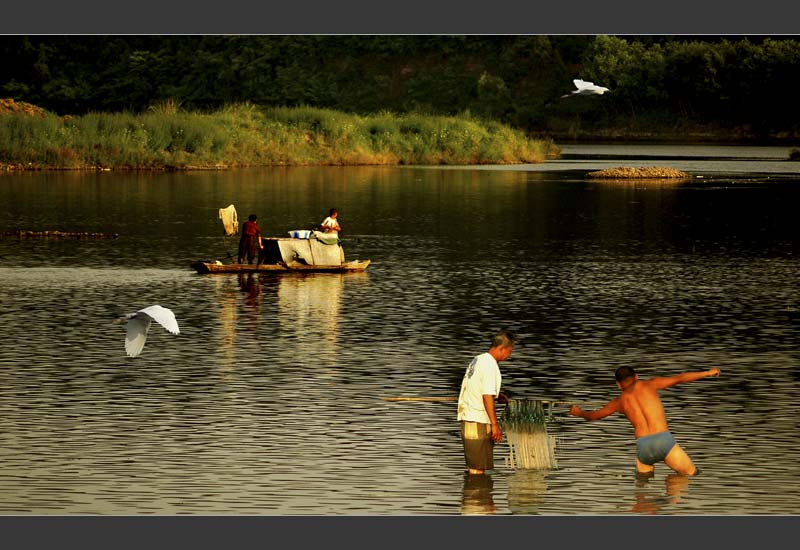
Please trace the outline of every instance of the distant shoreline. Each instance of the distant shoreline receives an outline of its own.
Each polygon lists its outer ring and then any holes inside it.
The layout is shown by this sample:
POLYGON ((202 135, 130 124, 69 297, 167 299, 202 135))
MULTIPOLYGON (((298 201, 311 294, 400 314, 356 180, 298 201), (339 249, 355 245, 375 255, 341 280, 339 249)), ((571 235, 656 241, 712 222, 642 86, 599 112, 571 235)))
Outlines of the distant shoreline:
MULTIPOLYGON (((741 128, 694 127, 686 130, 660 130, 656 129, 649 131, 614 128, 600 130, 592 129, 575 131, 553 132, 548 132, 546 136, 558 144, 587 143, 654 143, 697 145, 703 144, 716 145, 726 144, 731 145, 761 145, 800 146, 800 135, 785 133, 769 135, 763 135, 741 128)), ((533 133, 533 137, 539 137, 538 133, 533 133)))

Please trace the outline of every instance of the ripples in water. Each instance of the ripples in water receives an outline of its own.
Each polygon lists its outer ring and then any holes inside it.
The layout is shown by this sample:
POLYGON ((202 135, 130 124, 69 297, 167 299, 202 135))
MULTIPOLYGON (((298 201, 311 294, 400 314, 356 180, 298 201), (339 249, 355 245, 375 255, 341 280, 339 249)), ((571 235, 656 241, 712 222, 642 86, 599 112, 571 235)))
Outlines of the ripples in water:
MULTIPOLYGON (((456 171, 413 173, 414 197, 406 200, 406 187, 376 180, 393 201, 374 208, 380 222, 408 219, 408 230, 365 227, 348 235, 347 256, 373 259, 366 274, 198 276, 187 263, 221 248, 216 231, 186 222, 187 232, 176 239, 171 225, 162 234, 143 222, 138 235, 104 243, 0 242, 7 264, 0 269, 0 389, 2 514, 254 514, 258 515, 619 514, 796 514, 800 509, 800 474, 793 458, 798 423, 792 412, 800 378, 800 325, 787 307, 797 305, 798 256, 790 224, 767 220, 773 204, 757 193, 732 200, 737 213, 750 200, 753 217, 770 229, 733 232, 725 215, 704 222, 705 200, 676 189, 638 190, 490 175, 464 180, 456 171), (496 470, 482 479, 466 479, 454 403, 386 402, 383 396, 456 396, 465 366, 500 325, 516 331, 521 341, 503 368, 503 389, 515 395, 575 400, 591 408, 614 396, 613 369, 632 363, 646 376, 720 367, 723 375, 662 392, 672 432, 703 471, 692 480, 674 478, 662 464, 648 481, 634 477, 635 444, 629 424, 619 416, 588 424, 558 408, 549 430, 557 439, 558 469, 545 472, 506 468, 507 443, 496 448, 496 470), (178 337, 154 328, 140 357, 128 358, 124 351, 124 328, 110 324, 114 318, 156 302, 174 309, 182 330, 178 337), (450 223, 475 214, 486 227, 473 231, 450 223)), ((215 191, 217 185, 193 181, 190 194, 172 200, 168 219, 215 191)), ((276 225, 301 227, 290 204, 272 213, 276 225)), ((369 183, 340 188, 343 200, 364 201, 369 183)), ((330 198, 300 208, 323 212, 330 198)), ((230 201, 214 195, 209 203, 220 206, 230 201)))

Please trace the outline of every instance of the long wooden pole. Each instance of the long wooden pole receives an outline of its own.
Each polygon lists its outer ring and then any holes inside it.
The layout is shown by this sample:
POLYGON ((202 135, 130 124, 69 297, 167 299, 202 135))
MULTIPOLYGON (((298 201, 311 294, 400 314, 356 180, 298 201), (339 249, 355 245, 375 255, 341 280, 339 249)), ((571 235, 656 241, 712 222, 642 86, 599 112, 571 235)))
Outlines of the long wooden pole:
POLYGON ((458 397, 447 396, 449 397, 384 397, 383 399, 387 401, 415 401, 436 402, 457 401, 458 397))
MULTIPOLYGON (((442 402, 457 401, 458 397, 453 396, 433 397, 382 397, 386 401, 394 402, 405 401, 432 402, 442 402)), ((556 405, 576 405, 579 403, 575 401, 565 401, 535 398, 525 397, 523 398, 509 398, 512 399, 528 399, 556 405)))

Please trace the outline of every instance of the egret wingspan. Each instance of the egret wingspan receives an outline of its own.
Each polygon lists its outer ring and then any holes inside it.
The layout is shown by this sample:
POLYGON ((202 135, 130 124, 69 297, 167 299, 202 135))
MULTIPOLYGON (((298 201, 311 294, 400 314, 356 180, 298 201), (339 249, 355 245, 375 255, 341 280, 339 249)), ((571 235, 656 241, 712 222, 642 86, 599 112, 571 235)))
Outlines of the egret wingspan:
POLYGON ((560 96, 563 98, 574 96, 591 95, 601 95, 611 90, 602 86, 598 86, 591 82, 580 79, 574 79, 573 82, 577 89, 568 94, 560 96))
POLYGON ((137 313, 145 314, 154 320, 167 330, 173 334, 180 334, 179 327, 174 314, 170 309, 157 305, 153 305, 138 311, 137 313))
POLYGON ((151 318, 146 315, 135 315, 127 320, 126 327, 126 332, 125 347, 127 354, 131 357, 135 357, 140 354, 145 344, 147 336, 151 323, 151 318))
POLYGON ((126 333, 125 348, 128 355, 132 357, 138 356, 142 351, 146 341, 149 330, 153 319, 172 334, 179 334, 180 332, 174 313, 170 309, 157 305, 153 305, 118 319, 113 322, 126 324, 126 333))

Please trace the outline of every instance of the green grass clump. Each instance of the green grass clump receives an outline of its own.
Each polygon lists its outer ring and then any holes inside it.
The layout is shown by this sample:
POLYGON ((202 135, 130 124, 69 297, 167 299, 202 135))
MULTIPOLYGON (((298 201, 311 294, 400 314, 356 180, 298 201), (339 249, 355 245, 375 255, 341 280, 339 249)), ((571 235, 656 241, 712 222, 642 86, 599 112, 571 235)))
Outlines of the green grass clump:
POLYGON ((544 162, 545 157, 558 155, 558 148, 550 141, 529 139, 523 132, 495 122, 485 122, 470 116, 439 116, 413 113, 404 115, 382 112, 367 116, 311 107, 284 107, 262 108, 248 103, 229 105, 215 112, 185 112, 177 102, 167 100, 156 104, 143 113, 91 113, 81 116, 60 117, 50 114, 35 117, 22 113, 0 115, 0 164, 31 168, 183 169, 283 165, 503 164, 544 162))

